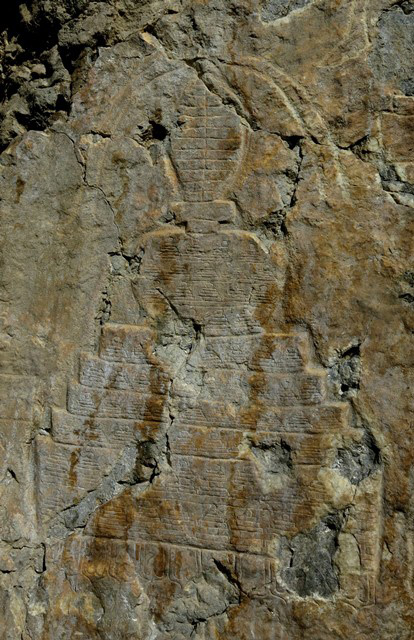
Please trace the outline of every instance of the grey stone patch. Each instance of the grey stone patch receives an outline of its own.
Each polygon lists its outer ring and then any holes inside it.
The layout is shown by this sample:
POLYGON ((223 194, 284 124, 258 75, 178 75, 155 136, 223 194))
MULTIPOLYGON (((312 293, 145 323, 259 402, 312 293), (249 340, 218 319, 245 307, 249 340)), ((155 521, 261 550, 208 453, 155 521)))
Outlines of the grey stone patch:
POLYGON ((404 272, 403 279, 410 287, 414 287, 414 271, 410 271, 408 270, 404 272))
POLYGON ((403 275, 400 278, 398 283, 399 287, 399 291, 398 298, 408 305, 414 303, 414 271, 405 271, 403 275))
POLYGON ((349 479, 352 484, 356 485, 369 476, 379 467, 380 461, 380 451, 373 437, 370 433, 366 433, 359 443, 354 443, 348 448, 338 450, 337 457, 332 468, 337 469, 340 474, 349 479))
POLYGON ((349 148, 358 158, 375 166, 379 174, 382 187, 394 200, 397 204, 405 204, 408 206, 414 206, 414 185, 406 179, 403 179, 402 175, 397 163, 390 162, 386 156, 386 150, 378 146, 378 141, 366 135, 365 137, 353 144, 349 148))
POLYGON ((395 166, 389 163, 382 157, 377 164, 383 188, 398 202, 401 197, 404 197, 412 199, 414 195, 414 185, 404 180, 399 176, 395 166))
POLYGON ((276 442, 265 442, 255 443, 251 442, 250 447, 252 452, 268 473, 275 474, 286 474, 291 471, 292 467, 291 447, 281 439, 280 443, 276 442))
POLYGON ((360 386, 361 368, 360 345, 355 344, 340 352, 336 360, 331 367, 328 375, 335 394, 342 398, 346 398, 356 395, 360 386))
POLYGON ((265 236, 269 236, 270 239, 282 239, 288 235, 286 224, 286 211, 278 211, 271 214, 263 223, 264 232, 265 236))
POLYGON ((122 583, 110 576, 91 580, 92 589, 96 599, 89 598, 93 605, 94 620, 98 628, 102 638, 117 640, 121 640, 126 637, 137 637, 137 627, 139 630, 139 610, 143 603, 143 598, 141 594, 134 583, 122 583))
POLYGON ((141 441, 134 446, 126 447, 119 459, 109 474, 103 477, 96 489, 88 492, 78 503, 65 508, 50 525, 50 534, 59 537, 65 537, 66 533, 86 526, 87 522, 98 506, 107 502, 120 494, 125 486, 138 487, 138 490, 142 490, 161 473, 160 465, 157 456, 162 454, 153 442, 141 441))
POLYGON ((170 605, 161 617, 160 629, 167 632, 181 633, 180 638, 193 638, 204 637, 197 634, 203 633, 203 629, 210 619, 219 617, 227 613, 230 607, 240 604, 240 588, 232 576, 230 571, 219 561, 213 560, 209 566, 204 567, 204 571, 201 577, 186 584, 184 591, 179 598, 173 599, 170 605))
POLYGON ((332 597, 337 591, 339 587, 337 572, 334 562, 334 558, 338 545, 338 538, 342 525, 343 518, 341 514, 331 514, 319 522, 313 529, 306 533, 300 533, 289 542, 290 554, 290 565, 280 573, 286 586, 301 597, 318 596, 326 598, 332 597))
POLYGON ((382 14, 378 24, 378 34, 371 57, 372 69, 380 82, 400 91, 406 95, 414 95, 414 79, 412 71, 412 61, 414 53, 414 2, 401 2, 382 14))
POLYGON ((313 0, 268 0, 261 9, 261 19, 266 22, 270 22, 284 17, 293 11, 304 7, 309 4, 313 0))

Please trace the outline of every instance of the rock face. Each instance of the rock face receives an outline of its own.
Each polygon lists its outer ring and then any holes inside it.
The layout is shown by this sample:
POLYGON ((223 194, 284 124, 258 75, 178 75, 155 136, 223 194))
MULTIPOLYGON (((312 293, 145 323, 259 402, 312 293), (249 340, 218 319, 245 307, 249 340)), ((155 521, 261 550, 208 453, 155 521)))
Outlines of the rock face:
POLYGON ((0 639, 8 640, 408 640, 413 637, 414 545, 413 405, 414 321, 413 211, 414 203, 414 91, 413 58, 414 4, 409 0, 163 0, 94 2, 33 0, 11 3, 2 19, 1 71, 2 77, 1 171, 0 386, 0 639))

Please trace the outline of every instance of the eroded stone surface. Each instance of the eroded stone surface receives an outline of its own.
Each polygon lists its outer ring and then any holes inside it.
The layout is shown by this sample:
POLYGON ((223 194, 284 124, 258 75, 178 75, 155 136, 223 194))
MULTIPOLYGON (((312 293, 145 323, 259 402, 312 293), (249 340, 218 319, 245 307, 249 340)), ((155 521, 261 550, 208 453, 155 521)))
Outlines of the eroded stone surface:
POLYGON ((0 425, 0 518, 1 636, 8 640, 259 640, 410 639, 413 627, 412 469, 413 254, 412 71, 409 63, 414 11, 410 2, 321 0, 90 2, 47 2, 13 3, 3 19, 1 161, 2 227, 0 425))

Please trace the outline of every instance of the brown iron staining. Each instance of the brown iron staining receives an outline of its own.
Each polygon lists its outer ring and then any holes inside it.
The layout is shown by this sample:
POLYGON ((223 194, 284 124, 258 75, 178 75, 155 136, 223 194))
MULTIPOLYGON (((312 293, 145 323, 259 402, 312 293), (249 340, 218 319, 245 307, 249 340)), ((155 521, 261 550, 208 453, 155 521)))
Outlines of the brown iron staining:
POLYGON ((77 482, 77 478, 76 467, 79 461, 79 450, 75 450, 71 452, 70 461, 69 478, 69 482, 72 487, 77 485, 76 484, 77 482))

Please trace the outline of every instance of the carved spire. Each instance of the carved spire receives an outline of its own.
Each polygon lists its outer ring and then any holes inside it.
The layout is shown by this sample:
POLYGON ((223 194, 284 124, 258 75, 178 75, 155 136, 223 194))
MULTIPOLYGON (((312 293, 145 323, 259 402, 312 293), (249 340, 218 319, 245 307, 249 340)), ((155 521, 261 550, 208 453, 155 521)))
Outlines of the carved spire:
POLYGON ((239 117, 223 104, 219 98, 207 90, 201 82, 197 81, 188 89, 179 108, 179 128, 172 138, 172 158, 180 180, 185 202, 205 202, 219 199, 223 196, 226 186, 226 182, 235 172, 239 163, 239 155, 242 142, 242 132, 239 117))

